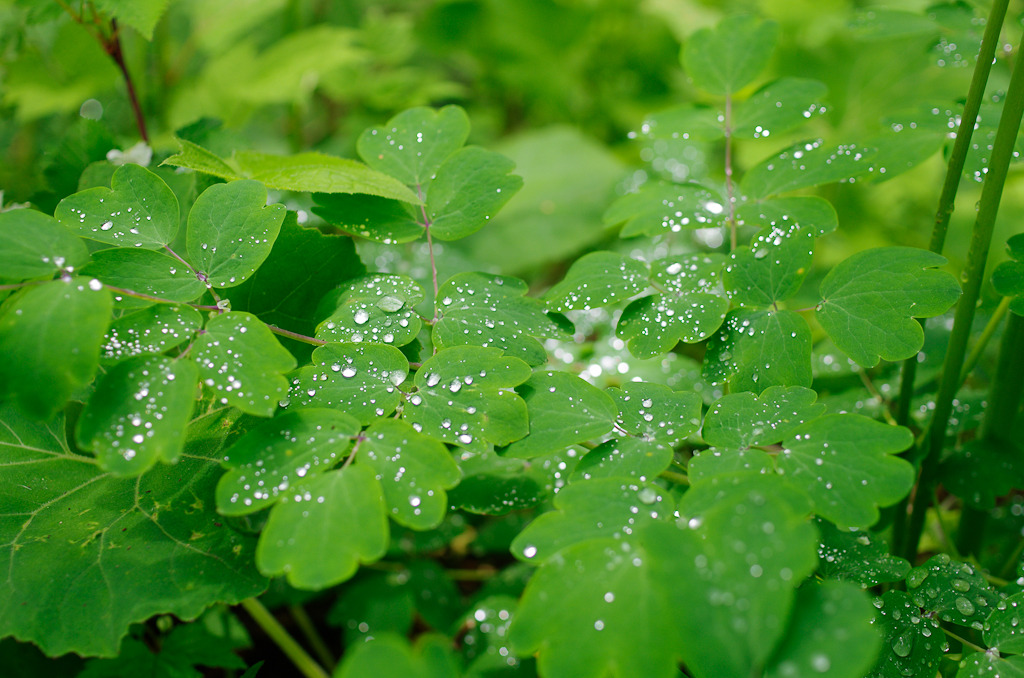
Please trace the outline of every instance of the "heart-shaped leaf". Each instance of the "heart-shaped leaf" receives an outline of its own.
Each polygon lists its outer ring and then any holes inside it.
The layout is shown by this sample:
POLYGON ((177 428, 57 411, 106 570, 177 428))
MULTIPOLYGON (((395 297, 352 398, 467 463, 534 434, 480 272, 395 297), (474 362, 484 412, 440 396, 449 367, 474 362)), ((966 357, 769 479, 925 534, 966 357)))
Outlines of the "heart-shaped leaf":
POLYGON ((408 109, 390 119, 383 127, 366 129, 357 140, 357 151, 366 163, 375 169, 396 178, 404 184, 415 187, 425 192, 443 162, 464 144, 470 130, 470 122, 462 107, 451 105, 438 110, 422 107, 408 109))
POLYGON ((761 72, 774 49, 778 34, 778 24, 749 16, 739 15, 725 18, 713 28, 703 28, 693 33, 685 43, 682 54, 683 66, 697 87, 715 95, 731 95, 746 86, 761 72))
POLYGON ((759 199, 787 192, 849 179, 870 171, 872 161, 877 149, 853 144, 845 144, 835 147, 825 146, 823 141, 819 139, 799 143, 764 161, 747 172, 741 183, 741 190, 748 198, 759 199))
POLYGON ((733 391, 750 391, 758 393, 771 386, 811 386, 811 333, 806 321, 796 313, 785 310, 752 310, 740 308, 730 312, 725 321, 723 330, 709 343, 703 367, 704 378, 714 384, 727 382, 733 391))
POLYGON ((523 185, 521 176, 511 174, 516 164, 503 155, 471 145, 456 152, 447 158, 438 170, 427 192, 426 209, 430 222, 430 231, 433 237, 447 241, 460 239, 477 231, 502 208, 523 185))
POLYGON ((647 286, 647 269, 640 261, 611 252, 592 252, 581 257, 572 264, 562 281, 551 288, 543 297, 553 311, 584 310, 611 305, 642 292, 647 286))
POLYGON ((316 327, 316 338, 333 342, 370 342, 403 346, 414 340, 421 328, 421 320, 413 307, 423 299, 423 291, 416 282, 405 276, 378 273, 369 275, 346 283, 325 297, 320 307, 326 310, 327 318, 316 327))
POLYGON ((35 210, 19 209, 0 213, 0 281, 20 281, 34 278, 51 277, 63 270, 77 270, 89 261, 89 253, 81 239, 74 235, 51 217, 35 210))
POLYGON ((101 349, 101 360, 106 361, 117 361, 143 354, 160 354, 191 339, 202 326, 203 320, 199 312, 188 306, 180 305, 159 304, 122 316, 113 322, 107 331, 101 349))

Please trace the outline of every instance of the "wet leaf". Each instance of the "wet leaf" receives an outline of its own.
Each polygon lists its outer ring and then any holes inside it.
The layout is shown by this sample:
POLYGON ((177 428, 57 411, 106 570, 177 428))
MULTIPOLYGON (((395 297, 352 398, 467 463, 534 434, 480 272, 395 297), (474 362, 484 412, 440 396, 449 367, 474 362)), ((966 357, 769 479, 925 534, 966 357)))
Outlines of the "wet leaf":
POLYGON ((875 623, 882 635, 882 652, 873 670, 868 676, 872 678, 902 678, 906 676, 921 676, 934 674, 947 646, 943 633, 937 620, 922 614, 919 606, 904 591, 890 590, 874 601, 876 612, 875 623))
POLYGON ((682 392, 674 391, 663 385, 643 382, 629 382, 618 388, 610 388, 607 392, 615 401, 619 411, 618 425, 629 434, 673 445, 679 444, 700 428, 702 400, 695 392, 682 392))
POLYGON ((923 565, 913 568, 906 577, 907 590, 916 605, 937 616, 940 621, 970 627, 981 632, 985 622, 1002 598, 990 585, 980 571, 971 564, 954 560, 944 553, 933 556, 923 565))
POLYGON ((793 227, 798 227, 803 230, 812 230, 817 237, 835 231, 838 226, 838 217, 834 207, 826 200, 817 196, 798 196, 796 197, 772 198, 744 203, 737 208, 737 218, 739 222, 748 225, 761 227, 776 226, 787 230, 793 227))
POLYGON ((806 321, 796 313, 785 310, 752 310, 740 308, 730 312, 726 318, 723 331, 710 341, 703 366, 703 377, 714 384, 728 383, 732 391, 750 391, 759 393, 771 386, 811 386, 811 334, 806 321))
MULTIPOLYGON (((94 252, 91 261, 82 269, 82 274, 95 277, 107 285, 125 290, 139 292, 173 302, 192 302, 198 299, 207 289, 205 284, 182 262, 164 253, 141 249, 113 248, 94 252)), ((153 301, 117 294, 118 306, 127 308, 151 305, 153 301)))
POLYGON ((460 674, 460 667, 451 653, 449 639, 429 634, 419 636, 414 647, 410 647, 408 641, 390 633, 384 633, 354 647, 352 651, 346 653, 345 660, 335 674, 339 678, 362 678, 366 676, 376 676, 380 678, 457 678, 460 674))
POLYGON ((603 215, 605 225, 613 225, 625 222, 620 233, 621 238, 643 235, 655 236, 667 233, 676 233, 686 229, 708 228, 721 225, 724 221, 724 199, 709 189, 699 184, 672 184, 654 182, 643 185, 638 192, 626 194, 614 202, 603 215))
POLYGON ((518 558, 536 564, 543 563, 571 545, 606 538, 626 539, 639 526, 652 521, 664 521, 670 519, 674 509, 671 499, 663 489, 651 483, 625 481, 622 477, 575 481, 555 495, 554 510, 541 515, 527 526, 512 542, 511 551, 518 558))
POLYGON ((990 651, 969 653, 961 660, 959 669, 955 678, 990 678, 994 676, 1001 678, 1019 678, 1024 677, 1024 657, 1016 656, 1002 658, 990 651))
POLYGON ((370 467, 353 465, 298 482, 286 491, 271 512, 256 549, 256 562, 260 571, 270 576, 284 575, 292 586, 302 589, 321 590, 351 578, 361 563, 373 562, 384 556, 389 540, 389 532, 386 507, 381 486, 370 467))
POLYGON ((724 114, 717 108, 696 104, 685 104, 657 112, 646 117, 641 127, 641 133, 648 138, 657 139, 678 139, 696 141, 716 141, 724 137, 724 114))
POLYGON ((562 312, 570 310, 589 310, 595 307, 609 306, 640 293, 647 287, 648 270, 640 261, 612 252, 591 252, 574 261, 562 281, 553 286, 543 297, 553 311, 562 312))
POLYGON ((255 272, 269 255, 283 223, 286 210, 282 204, 267 205, 267 190, 260 182, 246 180, 210 186, 196 200, 188 216, 187 249, 192 265, 205 275, 210 285, 216 288, 232 287, 239 284, 255 272))
POLYGON ((462 475, 444 444, 417 432, 406 422, 394 419, 383 419, 368 428, 358 450, 357 464, 366 464, 374 470, 383 489, 390 517, 401 525, 419 530, 431 529, 438 526, 446 514, 448 503, 445 491, 457 485, 462 475))
POLYGON ((717 400, 708 411, 703 425, 702 436, 707 443, 713 446, 739 448, 768 445, 779 443, 797 427, 822 415, 825 411, 825 404, 815 403, 817 395, 812 389, 796 386, 792 387, 772 386, 762 392, 760 396, 747 392, 729 394, 717 400))
POLYGON ((944 487, 958 496, 965 505, 984 510, 994 508, 997 499, 1010 493, 1014 488, 1024 484, 1024 454, 1019 444, 1012 440, 993 441, 979 438, 967 442, 948 453, 939 466, 939 476, 944 487))
POLYGON ((415 281, 405 276, 376 273, 347 282, 325 297, 320 306, 327 317, 316 327, 316 338, 333 342, 371 342, 403 346, 413 341, 421 328, 421 320, 413 307, 423 299, 423 291, 415 281))
POLYGON ((476 273, 462 273, 453 277, 439 288, 436 303, 438 318, 431 337, 438 348, 468 345, 500 348, 508 355, 521 359, 532 365, 542 364, 547 358, 546 351, 535 337, 564 338, 566 334, 543 312, 544 304, 533 298, 524 296, 528 285, 516 278, 476 273))
POLYGON ((292 493, 295 486, 324 472, 344 457, 351 444, 351 438, 359 433, 359 423, 347 414, 334 410, 312 408, 287 412, 262 423, 234 442, 223 454, 223 462, 230 470, 222 476, 216 487, 217 510, 224 515, 245 515, 269 506, 292 493))
POLYGON ((713 447, 697 452, 687 465, 687 474, 691 485, 696 485, 718 476, 743 471, 751 471, 763 474, 773 473, 775 468, 773 457, 768 453, 762 450, 754 448, 738 449, 713 447))
POLYGON ((820 81, 803 78, 784 77, 766 85, 737 105, 732 122, 733 135, 737 138, 766 138, 773 134, 780 135, 804 124, 810 119, 826 112, 822 100, 827 92, 827 86, 820 81))
POLYGON ((787 633, 766 666, 765 678, 787 678, 793 676, 826 676, 830 678, 862 678, 872 666, 882 643, 878 633, 871 625, 874 621, 874 610, 865 594, 855 586, 834 582, 815 583, 811 581, 803 585, 798 591, 787 633))
POLYGON ((704 28, 694 32, 684 44, 682 58, 684 68, 697 87, 714 95, 730 95, 740 90, 754 80, 763 69, 774 49, 778 34, 778 25, 770 21, 764 21, 754 17, 741 15, 724 18, 715 28, 704 28))
POLYGON ((749 247, 740 247, 732 252, 722 278, 725 287, 732 301, 744 306, 767 307, 790 298, 798 291, 811 266, 813 255, 815 232, 809 228, 805 229, 792 225, 787 226, 777 225, 762 230, 753 239, 749 247))
POLYGON ((159 304, 120 317, 111 324, 106 333, 101 348, 101 361, 117 361, 143 354, 159 354, 189 341, 202 326, 203 320, 199 312, 188 306, 182 305, 159 304))
POLYGON ((211 388, 221 403, 237 407, 245 412, 259 416, 271 416, 288 390, 288 382, 284 375, 296 367, 295 358, 279 344, 265 324, 251 314, 242 312, 227 312, 210 319, 192 347, 190 355, 199 365, 200 377, 205 385, 211 388))
POLYGON ((81 239, 74 235, 50 216, 34 210, 19 209, 0 213, 0 280, 14 282, 36 278, 51 277, 63 270, 78 270, 89 261, 89 253, 81 239))
POLYGON ((369 195, 315 194, 313 199, 317 202, 312 211, 327 222, 350 234, 385 244, 399 244, 414 241, 424 235, 425 231, 421 221, 423 217, 419 207, 398 201, 369 195))
POLYGON ((996 603, 985 624, 984 637, 985 643, 1003 653, 1024 654, 1024 627, 1021 623, 1021 615, 1024 610, 1024 592, 1018 592, 996 603))
POLYGON ((139 165, 125 164, 114 172, 111 181, 111 188, 100 187, 90 188, 67 197, 58 204, 54 216, 63 226, 83 237, 115 246, 157 249, 169 244, 175 239, 179 226, 178 202, 173 192, 160 177, 139 165))
POLYGON ((1003 296, 1012 297, 1009 310, 1018 315, 1024 316, 1024 234, 1019 234, 1007 239, 1007 252, 1013 260, 1000 263, 994 270, 992 274, 992 283, 997 292, 1003 296))
POLYGON ((842 527, 868 527, 878 520, 877 506, 890 506, 907 495, 915 481, 915 471, 908 461, 894 455, 909 448, 913 443, 913 435, 908 429, 884 424, 856 414, 830 414, 810 421, 790 432, 776 461, 780 473, 784 473, 791 483, 802 488, 813 501, 815 513, 842 527))
POLYGON ((673 449, 655 441, 642 438, 622 437, 605 441, 590 451, 581 459, 574 472, 573 479, 612 478, 624 478, 644 481, 655 477, 670 466, 673 459, 673 449))
POLYGON ((533 657, 521 657, 512 652, 508 640, 508 630, 517 612, 518 604, 517 598, 507 595, 492 595, 478 601, 466 615, 464 623, 468 629, 463 640, 463 654, 469 663, 463 678, 484 678, 499 672, 507 674, 533 676, 536 670, 532 670, 533 657))
POLYGON ((600 436, 611 430, 618 413, 618 408, 608 395, 574 375, 565 372, 544 371, 535 373, 517 389, 525 402, 529 413, 529 435, 509 445, 503 453, 508 456, 526 459, 561 450, 575 443, 586 441, 600 436))
POLYGON ((741 190, 748 198, 759 199, 799 189, 832 183, 856 177, 869 171, 876 149, 854 144, 846 144, 835 147, 825 146, 823 141, 819 139, 796 144, 775 156, 769 158, 748 171, 741 183, 741 190))
POLYGON ((253 568, 254 539, 228 528, 214 511, 213 489, 221 472, 218 462, 220 418, 194 426, 179 464, 157 466, 139 478, 120 478, 101 472, 94 460, 71 452, 65 441, 63 415, 44 425, 29 421, 7 406, 0 406, 0 460, 5 480, 0 492, 6 515, 0 519, 0 531, 9 536, 0 552, 7 566, 0 580, 0 635, 11 635, 38 644, 47 654, 57 656, 68 652, 113 658, 130 625, 158 614, 173 614, 187 621, 218 601, 233 604, 262 592, 266 584, 253 568))
POLYGON ((528 461, 500 456, 492 450, 479 453, 463 450, 455 457, 463 476, 458 486, 449 491, 449 499, 453 507, 473 513, 488 515, 503 515, 515 510, 536 506, 561 488, 571 474, 578 454, 576 450, 572 449, 564 452, 538 457, 528 461))
POLYGON ((821 283, 822 302, 818 305, 816 317, 837 347, 863 367, 873 367, 881 359, 897 361, 911 357, 920 350, 924 342, 923 329, 913 318, 930 318, 946 312, 960 296, 960 286, 951 274, 935 268, 947 262, 944 258, 928 251, 905 247, 886 247, 863 251, 848 258, 832 269, 821 283))
POLYGON ((527 407, 522 398, 512 390, 530 377, 530 367, 520 359, 503 356, 499 349, 473 346, 459 346, 441 350, 425 362, 414 377, 414 389, 403 408, 403 419, 425 435, 475 451, 483 451, 487 444, 505 445, 527 434, 527 407))
POLYGON ((68 281, 55 281, 28 288, 5 301, 0 310, 0 393, 0 399, 16 401, 29 413, 44 421, 48 420, 63 407, 76 391, 92 381, 98 367, 100 350, 110 319, 113 303, 110 293, 96 280, 74 278, 68 281))
POLYGON ((465 142, 470 130, 470 122, 464 110, 460 106, 449 105, 437 110, 423 107, 408 109, 391 118, 383 127, 366 129, 360 136, 357 143, 357 152, 369 166, 425 193, 430 183, 445 160, 459 149, 465 142))
POLYGON ((433 237, 447 241, 460 239, 481 229, 508 201, 522 187, 523 179, 511 173, 515 167, 514 162, 501 154, 470 145, 456 152, 447 158, 438 170, 429 188, 426 199, 426 212, 430 222, 430 231, 433 237))
POLYGON ((821 536, 821 542, 818 549, 819 561, 818 573, 825 578, 853 582, 865 587, 902 580, 910 569, 910 563, 904 559, 891 554, 889 547, 877 534, 862 530, 839 529, 829 522, 818 518, 816 522, 821 536))
POLYGON ((402 394, 397 387, 404 383, 409 371, 408 361, 399 350, 391 346, 368 344, 329 344, 313 350, 313 365, 302 367, 292 375, 288 399, 291 407, 332 407, 343 411, 365 425, 371 424, 379 417, 390 415, 402 401, 402 394))
POLYGON ((159 461, 177 463, 184 446, 188 424, 196 400, 198 369, 193 361, 150 355, 132 358, 121 362, 102 377, 81 414, 77 424, 76 437, 80 448, 94 452, 102 469, 119 476, 138 476, 159 461))

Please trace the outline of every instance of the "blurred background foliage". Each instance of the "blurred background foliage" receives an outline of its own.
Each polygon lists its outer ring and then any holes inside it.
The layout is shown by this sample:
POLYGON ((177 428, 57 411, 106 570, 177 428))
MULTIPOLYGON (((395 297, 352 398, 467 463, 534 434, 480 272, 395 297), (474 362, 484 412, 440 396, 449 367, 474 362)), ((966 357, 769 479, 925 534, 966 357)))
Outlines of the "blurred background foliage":
MULTIPOLYGON (((828 84, 828 112, 795 136, 739 142, 736 153, 740 173, 789 143, 815 135, 835 143, 868 140, 894 115, 918 115, 932 107, 955 110, 965 96, 988 2, 893 0, 885 5, 858 0, 333 0, 171 0, 136 5, 156 9, 154 16, 139 16, 120 32, 125 58, 141 102, 157 162, 178 149, 173 136, 183 136, 225 155, 238 148, 285 154, 312 149, 353 158, 357 134, 410 106, 456 103, 466 108, 474 125, 471 141, 500 150, 515 160, 526 186, 487 230, 446 248, 449 269, 488 267, 546 283, 558 279, 566 261, 614 236, 601 223, 601 213, 615 196, 653 178, 721 180, 721 146, 647 139, 635 133, 648 113, 698 98, 679 65, 680 46, 692 32, 736 11, 754 13, 778 21, 782 34, 773 61, 751 90, 781 75, 816 78, 828 84), (870 12, 879 7, 902 11, 900 20, 872 23, 870 12)), ((132 6, 118 0, 0 0, 0 182, 4 204, 29 202, 49 212, 60 198, 78 189, 84 168, 140 140, 120 72, 95 38, 105 5, 132 6), (99 24, 71 20, 83 8, 99 8, 99 24)), ((840 212, 839 236, 823 240, 817 258, 827 266, 858 249, 889 243, 926 245, 943 170, 940 154, 886 183, 834 185, 823 190, 840 212)), ((1013 16, 992 80, 993 96, 1007 82, 1009 49, 1020 29, 1020 16, 1013 16)), ((955 217, 948 251, 954 260, 964 251, 973 210, 961 209, 955 217)), ((1012 178, 1004 199, 1003 222, 1024 202, 1019 175, 1012 178)), ((376 245, 360 251, 382 262, 399 258, 376 245)), ((966 186, 959 204, 971 206, 978 187, 966 186)), ((288 196, 291 208, 304 209, 308 196, 288 196)))

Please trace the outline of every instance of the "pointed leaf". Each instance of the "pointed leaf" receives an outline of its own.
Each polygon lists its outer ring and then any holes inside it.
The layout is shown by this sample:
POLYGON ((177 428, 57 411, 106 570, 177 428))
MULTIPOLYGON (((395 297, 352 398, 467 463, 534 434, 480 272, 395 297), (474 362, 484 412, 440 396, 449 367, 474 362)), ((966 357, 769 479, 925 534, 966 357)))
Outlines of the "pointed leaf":
POLYGON ((672 445, 679 444, 700 428, 702 403, 699 394, 692 392, 677 392, 659 384, 640 382, 629 382, 618 388, 608 389, 608 393, 615 401, 619 411, 618 418, 619 426, 630 434, 672 445))
POLYGON ((811 266, 813 255, 815 233, 812 228, 805 229, 792 225, 776 225, 762 230, 753 239, 750 246, 737 248, 732 254, 723 276, 723 282, 732 300, 740 305, 760 307, 770 306, 793 296, 799 289, 811 266))
MULTIPOLYGON (((83 275, 94 276, 107 285, 144 294, 175 302, 193 302, 207 290, 206 285, 182 262, 161 252, 139 249, 113 248, 94 252, 91 260, 82 271, 83 275)), ((150 304, 153 302, 119 294, 117 299, 121 307, 136 307, 150 304)))
POLYGON ((113 322, 106 333, 101 348, 101 361, 117 361, 144 354, 159 354, 189 341, 202 326, 203 319, 197 311, 188 306, 180 305, 159 304, 122 316, 113 322))
POLYGON ((815 513, 840 526, 868 527, 878 520, 877 507, 892 505, 907 495, 915 480, 914 469, 907 461, 894 455, 907 449, 913 444, 913 435, 908 429, 884 424, 856 414, 831 414, 810 421, 797 428, 789 435, 777 460, 778 469, 794 484, 802 488, 813 501, 815 513))
POLYGON ((992 282, 993 286, 999 294, 1011 298, 1009 309, 1015 314, 1024 316, 1024 234, 1019 234, 1007 239, 1007 252, 1013 260, 1000 263, 994 270, 992 274, 992 282))
POLYGON ((295 358, 279 344, 265 324, 251 314, 240 312, 228 312, 211 319, 192 347, 190 355, 199 364, 201 380, 212 389, 222 404, 229 405, 258 416, 270 416, 288 391, 288 382, 283 374, 295 368, 295 358))
POLYGON ((609 306, 639 293, 647 287, 647 269, 640 261, 612 252, 591 252, 577 259, 571 266, 562 281, 548 290, 544 297, 551 309, 558 312, 570 310, 589 310, 595 307, 609 306))
POLYGON ((356 571, 360 563, 372 562, 384 556, 389 540, 389 531, 382 489, 372 470, 364 466, 349 466, 297 484, 286 493, 272 511, 257 546, 256 561, 260 571, 272 576, 285 575, 291 585, 299 589, 320 590, 349 579, 356 571))
POLYGON ((18 209, 0 213, 0 280, 15 282, 34 278, 51 277, 64 269, 71 270, 79 269, 89 261, 89 253, 81 239, 75 236, 51 217, 35 210, 18 209))
POLYGON ((679 232, 684 229, 708 228, 722 225, 724 218, 724 200, 714 192, 699 184, 670 184, 655 182, 644 185, 638 192, 625 194, 613 203, 603 215, 603 221, 607 226, 625 222, 619 236, 626 238, 641 235, 653 236, 679 232))
POLYGON ((425 435, 473 450, 483 451, 488 443, 505 445, 527 434, 527 408, 521 397, 511 390, 530 378, 530 367, 520 359, 503 356, 499 349, 473 346, 459 346, 441 350, 425 362, 415 375, 414 390, 403 409, 403 418, 425 435))
POLYGON ((517 278, 476 273, 463 273, 455 276, 441 286, 438 292, 436 306, 439 316, 432 333, 433 341, 438 348, 465 345, 493 346, 532 365, 542 364, 548 359, 543 347, 534 337, 564 338, 564 334, 552 320, 543 313, 543 304, 538 300, 525 296, 527 285, 517 278))
POLYGON ((153 40, 153 30, 167 7, 168 0, 96 0, 97 8, 114 16, 120 24, 132 27, 147 40, 153 40))
POLYGON ((419 209, 407 203, 375 196, 363 195, 329 194, 315 194, 313 199, 317 202, 312 211, 327 222, 352 235, 389 245, 410 242, 419 239, 425 232, 421 221, 422 217, 419 209))
POLYGON ((376 273, 347 282, 325 297, 320 308, 326 307, 329 314, 316 328, 316 338, 332 342, 371 342, 403 346, 415 339, 421 327, 421 321, 414 308, 423 298, 423 291, 415 281, 405 276, 376 273))
POLYGON ((282 204, 267 205, 267 190, 260 182, 244 180, 210 186, 196 200, 188 216, 187 249, 192 264, 205 275, 212 286, 220 288, 238 285, 259 268, 270 252, 281 228, 286 210, 282 204))
POLYGON ((733 16, 723 19, 716 27, 701 29, 692 34, 685 44, 682 53, 683 66, 697 87, 715 95, 729 95, 738 91, 751 82, 763 69, 774 49, 778 34, 777 24, 750 16, 733 16))
POLYGON ((815 521, 818 527, 821 539, 818 551, 819 559, 818 573, 824 578, 854 582, 864 587, 903 580, 910 569, 910 563, 904 559, 891 554, 889 547, 877 534, 861 530, 840 529, 831 523, 820 518, 815 521))
POLYGON ((450 105, 437 110, 423 107, 407 109, 392 118, 381 128, 371 128, 364 131, 358 139, 357 148, 359 154, 367 164, 379 171, 394 177, 408 186, 414 186, 425 192, 443 162, 464 144, 470 130, 470 123, 467 115, 461 107, 450 105))
POLYGON ((671 465, 674 456, 673 449, 654 440, 630 437, 622 437, 608 440, 591 450, 581 459, 574 472, 573 479, 622 478, 644 481, 654 478, 671 465))
POLYGON ((127 164, 115 170, 111 180, 111 188, 97 187, 78 192, 62 200, 56 208, 55 217, 62 225, 83 237, 116 246, 156 249, 172 243, 179 228, 178 202, 173 192, 160 177, 139 165, 127 164))
POLYGON ((356 464, 367 464, 374 470, 383 489, 391 518, 401 525, 419 530, 431 529, 438 526, 446 514, 448 503, 445 491, 457 485, 462 475, 444 444, 417 432, 407 423, 394 419, 384 419, 368 428, 360 445, 356 464))
POLYGON ((825 404, 815 403, 817 395, 812 389, 796 386, 792 387, 772 386, 762 392, 760 396, 747 392, 729 394, 716 401, 709 410, 703 425, 702 436, 707 443, 714 446, 739 448, 768 445, 779 443, 797 427, 822 415, 825 411, 825 404))
POLYGON ((737 218, 739 222, 748 225, 761 227, 776 226, 787 229, 793 225, 804 230, 812 230, 817 237, 835 231, 838 226, 838 217, 832 204, 823 198, 816 196, 799 196, 795 197, 774 198, 743 203, 737 210, 737 218))
POLYGON ((193 142, 185 139, 175 138, 180 147, 180 151, 164 160, 160 165, 169 165, 192 170, 215 176, 230 181, 242 178, 237 169, 229 165, 217 155, 193 142))
POLYGON ((444 161, 430 185, 426 199, 426 210, 430 220, 430 230, 433 237, 447 241, 460 239, 477 231, 504 206, 521 187, 523 182, 520 176, 511 174, 516 164, 504 155, 473 146, 458 150, 444 161))
POLYGON ((605 393, 574 375, 564 372, 544 371, 535 373, 518 390, 526 404, 529 414, 529 435, 509 445, 505 451, 506 456, 530 459, 551 452, 557 452, 573 444, 596 438, 610 431, 617 417, 618 409, 612 399, 605 393))
POLYGON ((840 145, 836 147, 825 146, 821 139, 796 144, 776 156, 770 157, 747 172, 741 183, 741 190, 748 198, 759 199, 787 192, 849 179, 869 171, 876 149, 852 144, 840 145))
POLYGON ((817 309, 817 319, 838 347, 863 367, 873 367, 881 359, 897 361, 911 357, 922 348, 924 340, 923 329, 913 318, 930 318, 946 312, 962 293, 956 279, 946 271, 933 270, 947 262, 942 256, 923 250, 906 247, 886 247, 864 251, 849 257, 831 270, 820 285, 822 300, 817 309))
POLYGON ((223 421, 215 419, 207 432, 192 436, 178 465, 160 465, 138 478, 117 478, 100 471, 93 459, 70 452, 65 441, 62 414, 45 426, 23 419, 7 406, 0 406, 0 463, 4 477, 0 499, 5 508, 0 527, 5 537, 0 554, 6 565, 0 578, 0 633, 36 643, 52 656, 73 652, 86 655, 114 657, 130 625, 160 614, 173 614, 184 620, 194 618, 218 600, 232 605, 264 591, 267 582, 253 571, 254 539, 227 526, 214 511, 213 487, 221 473, 217 460, 223 421))
POLYGON ((139 356, 120 363, 103 376, 78 420, 76 434, 80 448, 94 452, 102 469, 119 476, 138 476, 160 460, 169 463, 177 462, 184 446, 188 423, 195 403, 198 372, 195 363, 182 359, 177 360, 161 356, 139 356))
POLYGON ((0 396, 1 400, 14 399, 29 413, 48 421, 71 397, 73 393, 93 380, 99 361, 99 354, 105 332, 109 324, 113 303, 110 293, 95 279, 74 278, 68 281, 55 281, 29 288, 7 300, 0 309, 0 396))
POLYGON ((351 444, 351 438, 358 434, 360 427, 356 420, 344 413, 325 409, 304 409, 285 413, 262 423, 237 440, 224 452, 223 463, 231 469, 221 477, 216 489, 217 507, 223 515, 245 515, 266 507, 291 494, 295 486, 327 470, 344 456, 351 444))
POLYGON ((875 623, 882 635, 882 651, 873 671, 868 675, 872 678, 900 678, 904 676, 925 676, 934 674, 947 646, 937 619, 921 613, 920 607, 904 591, 890 590, 873 602, 877 609, 875 623))
POLYGON ((733 135, 738 138, 766 138, 773 134, 780 135, 805 124, 811 117, 825 113, 825 107, 821 102, 827 91, 826 85, 820 81, 802 78, 785 77, 766 85, 737 106, 732 122, 733 135))
POLYGON ((328 407, 340 409, 364 425, 370 424, 379 417, 390 415, 402 401, 402 393, 397 389, 406 379, 409 369, 408 361, 399 350, 391 346, 367 344, 329 344, 313 350, 313 365, 303 367, 292 376, 288 398, 291 407, 328 407))
POLYGON ((806 321, 796 313, 784 310, 774 311, 769 310, 755 311, 740 308, 730 312, 725 321, 723 330, 709 344, 703 368, 704 378, 714 384, 728 383, 732 391, 751 391, 758 393, 771 386, 811 386, 811 333, 806 321))

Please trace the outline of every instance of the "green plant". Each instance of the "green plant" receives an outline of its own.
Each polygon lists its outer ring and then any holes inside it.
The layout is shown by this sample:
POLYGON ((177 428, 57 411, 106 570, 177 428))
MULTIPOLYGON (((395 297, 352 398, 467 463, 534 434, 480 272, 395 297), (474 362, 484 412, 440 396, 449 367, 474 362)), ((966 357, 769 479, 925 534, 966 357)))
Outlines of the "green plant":
MULTIPOLYGON (((92 165, 50 214, 25 208, 0 212, 0 373, 0 551, 8 565, 0 591, 0 634, 36 644, 45 654, 90 656, 80 675, 197 675, 196 667, 247 668, 232 650, 247 642, 230 605, 240 605, 304 675, 797 676, 985 675, 1021 669, 1020 585, 1000 579, 1022 576, 1019 545, 978 536, 1014 503, 1000 502, 1023 477, 1013 432, 1021 401, 1022 236, 1009 240, 1011 257, 989 276, 1002 301, 967 354, 1002 188, 1016 151, 1024 91, 1024 68, 1015 68, 993 125, 959 127, 931 250, 889 245, 856 252, 824 270, 813 255, 839 224, 833 204, 806 189, 842 181, 879 183, 919 164, 944 146, 952 119, 940 112, 900 117, 865 143, 837 143, 797 137, 825 110, 823 82, 785 76, 753 89, 779 38, 775 22, 737 15, 689 36, 681 59, 701 98, 645 119, 640 135, 653 145, 695 144, 721 159, 691 181, 647 180, 609 205, 604 221, 621 236, 577 258, 536 296, 522 279, 465 268, 446 277, 438 250, 482 230, 523 185, 511 159, 468 142, 471 120, 460 106, 410 108, 357 137, 358 162, 322 153, 213 152, 195 127, 182 131, 179 151, 151 170, 133 163, 92 165), (985 178, 963 289, 940 255, 956 189, 964 173, 985 178), (982 422, 952 422, 960 388, 1005 320, 982 422), (339 665, 305 605, 334 601, 325 619, 343 629, 346 651, 339 665), (943 534, 952 500, 961 515, 957 540, 936 546, 921 541, 929 517, 943 534), (371 256, 377 246, 424 253, 420 275, 371 256), (299 211, 268 200, 268 193, 303 197, 322 227, 300 225, 299 211), (862 401, 881 381, 900 382, 894 409, 862 401), (316 659, 267 607, 285 609, 316 659), (927 339, 948 345, 939 377, 933 352, 921 353, 927 339), (959 304, 949 330, 923 324, 959 304), (993 135, 991 153, 969 146, 970 132, 993 135), (761 154, 770 154, 742 172, 738 152, 761 154)), ((863 32, 912 31, 972 12, 955 5, 928 16, 870 11, 859 20, 863 32)), ((1007 3, 992 6, 966 110, 979 111, 1007 3)))

